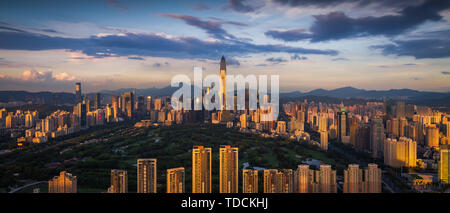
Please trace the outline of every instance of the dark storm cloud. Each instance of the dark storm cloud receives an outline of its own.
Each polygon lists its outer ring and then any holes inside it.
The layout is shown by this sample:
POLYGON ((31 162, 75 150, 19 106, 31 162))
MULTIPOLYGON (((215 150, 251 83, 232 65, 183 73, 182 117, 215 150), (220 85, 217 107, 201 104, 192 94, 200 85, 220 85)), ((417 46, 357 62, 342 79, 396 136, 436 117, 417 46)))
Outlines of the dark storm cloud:
POLYGON ((274 0, 272 1, 282 5, 286 5, 296 7, 305 7, 309 6, 322 7, 333 7, 342 4, 349 3, 353 3, 357 7, 363 7, 371 5, 382 7, 403 7, 408 6, 415 5, 422 2, 422 0, 274 0))
POLYGON ((443 39, 427 39, 405 40, 400 40, 394 41, 393 40, 394 44, 380 45, 371 46, 372 49, 376 49, 381 50, 384 55, 410 56, 412 56, 418 59, 427 58, 441 58, 450 57, 450 39, 446 37, 441 38, 443 39))
POLYGON ((204 21, 200 19, 197 17, 185 15, 177 14, 166 14, 160 13, 162 14, 157 14, 159 15, 182 20, 187 24, 204 30, 209 34, 215 38, 220 39, 236 39, 234 36, 225 31, 222 27, 223 24, 227 24, 239 26, 248 26, 245 24, 240 22, 224 21, 223 21, 219 19, 215 19, 212 21, 204 21))
POLYGON ((317 42, 343 39, 359 37, 383 35, 389 37, 401 34, 409 30, 413 29, 427 21, 439 21, 443 19, 439 13, 444 10, 450 8, 450 1, 428 0, 418 5, 410 5, 399 10, 398 15, 387 15, 376 17, 370 16, 358 18, 352 18, 341 12, 331 12, 327 14, 314 16, 314 21, 309 29, 310 37, 307 32, 303 32, 300 30, 293 30, 281 32, 277 35, 270 31, 265 34, 277 39, 281 39, 285 41, 296 41, 306 39, 310 39, 311 42, 317 42), (298 35, 297 39, 294 38, 296 32, 298 35))
POLYGON ((291 30, 282 31, 278 30, 270 30, 266 32, 265 31, 265 35, 273 38, 276 39, 289 42, 303 40, 312 38, 312 34, 305 31, 307 30, 304 29, 295 29, 291 30))
POLYGON ((71 51, 80 51, 87 55, 99 58, 120 56, 135 57, 153 56, 154 57, 166 57, 184 59, 216 59, 217 54, 225 54, 231 56, 243 56, 256 53, 279 53, 332 55, 336 55, 339 53, 334 50, 324 50, 310 49, 281 45, 259 45, 246 42, 236 41, 205 41, 191 37, 168 37, 156 34, 147 34, 125 33, 120 35, 94 36, 87 38, 67 38, 28 32, 4 31, 0 31, 0 49, 13 50, 42 50, 63 49, 71 51))
POLYGON ((227 9, 231 9, 237 12, 247 13, 252 12, 265 5, 251 5, 247 3, 243 3, 246 1, 244 0, 229 0, 227 5, 223 8, 227 9))

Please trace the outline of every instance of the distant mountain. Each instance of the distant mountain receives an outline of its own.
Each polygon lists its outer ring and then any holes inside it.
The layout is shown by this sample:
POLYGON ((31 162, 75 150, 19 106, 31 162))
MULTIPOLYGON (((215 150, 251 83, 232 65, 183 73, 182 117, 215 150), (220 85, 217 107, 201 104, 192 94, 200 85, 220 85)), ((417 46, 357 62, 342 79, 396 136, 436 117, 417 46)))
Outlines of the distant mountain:
POLYGON ((38 92, 16 91, 0 91, 0 102, 4 103, 13 102, 21 102, 28 103, 30 102, 36 104, 50 104, 54 105, 73 104, 76 96, 72 93, 66 93, 62 92, 58 93, 46 92, 38 92))
POLYGON ((450 95, 450 93, 427 92, 408 89, 401 89, 379 90, 369 90, 359 89, 352 87, 345 87, 332 90, 319 89, 313 90, 309 92, 304 93, 298 92, 294 92, 284 93, 280 94, 280 97, 287 97, 292 98, 306 96, 324 96, 341 99, 363 99, 368 100, 373 99, 380 100, 384 99, 407 100, 411 100, 439 99, 450 95))

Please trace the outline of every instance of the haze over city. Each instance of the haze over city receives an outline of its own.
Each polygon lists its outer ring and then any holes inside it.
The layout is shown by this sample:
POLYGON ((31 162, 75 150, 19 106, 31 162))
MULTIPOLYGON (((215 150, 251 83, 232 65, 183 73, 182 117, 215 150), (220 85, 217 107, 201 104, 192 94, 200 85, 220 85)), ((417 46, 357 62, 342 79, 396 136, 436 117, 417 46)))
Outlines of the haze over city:
POLYGON ((330 89, 348 86, 364 89, 384 90, 405 88, 427 91, 450 92, 449 56, 450 2, 429 0, 387 1, 356 0, 336 1, 285 1, 279 0, 247 1, 119 1, 115 0, 57 2, 51 1, 0 1, 0 90, 53 91, 73 92, 74 82, 83 82, 84 92, 94 92, 108 89, 166 87, 174 75, 179 73, 191 75, 193 66, 203 66, 206 74, 217 72, 221 55, 227 56, 228 74, 280 74, 280 91, 308 91, 319 88, 330 89))

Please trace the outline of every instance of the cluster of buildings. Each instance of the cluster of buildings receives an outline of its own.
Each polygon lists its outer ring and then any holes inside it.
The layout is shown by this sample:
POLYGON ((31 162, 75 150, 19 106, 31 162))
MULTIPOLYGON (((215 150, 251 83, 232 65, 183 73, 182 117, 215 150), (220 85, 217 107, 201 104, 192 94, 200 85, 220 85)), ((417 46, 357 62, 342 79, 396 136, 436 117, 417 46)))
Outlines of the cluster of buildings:
MULTIPOLYGON (((287 169, 264 169, 263 174, 264 193, 337 193, 336 171, 332 169, 330 165, 321 165, 319 170, 311 170, 308 165, 299 165, 297 170, 287 169)), ((351 164, 344 172, 344 178, 343 193, 381 193, 381 171, 376 164, 369 164, 367 169, 360 169, 358 164, 351 164)), ((192 193, 212 193, 212 167, 211 160, 212 152, 211 148, 200 146, 195 146, 192 150, 192 193)), ((238 193, 239 176, 238 169, 238 148, 225 145, 220 147, 219 184, 219 193, 238 193)), ((157 193, 157 159, 137 159, 137 193, 157 193)), ((76 193, 76 177, 66 172, 61 172, 60 175, 55 177, 49 181, 49 192, 56 193, 76 193)), ((185 193, 185 168, 179 167, 166 170, 166 193, 185 193)), ((124 170, 113 169, 111 172, 111 185, 106 192, 110 193, 128 193, 128 172, 124 170)), ((258 193, 259 177, 258 170, 254 169, 242 169, 242 193, 258 193)))

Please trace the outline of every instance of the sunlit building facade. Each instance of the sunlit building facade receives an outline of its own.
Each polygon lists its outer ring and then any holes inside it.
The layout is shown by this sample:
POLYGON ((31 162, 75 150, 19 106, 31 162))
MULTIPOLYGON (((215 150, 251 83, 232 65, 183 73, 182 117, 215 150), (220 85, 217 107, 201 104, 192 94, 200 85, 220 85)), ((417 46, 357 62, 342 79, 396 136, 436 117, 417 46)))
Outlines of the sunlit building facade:
POLYGON ((154 159, 150 158, 148 159, 138 159, 137 162, 137 192, 140 193, 156 193, 157 191, 157 159, 154 159))
POLYGON ((202 146, 194 146, 192 153, 192 193, 212 193, 211 178, 211 154, 212 156, 211 148, 206 148, 202 146))
POLYGON ((238 147, 222 146, 220 149, 220 171, 219 175, 220 181, 220 193, 238 193, 238 147))

